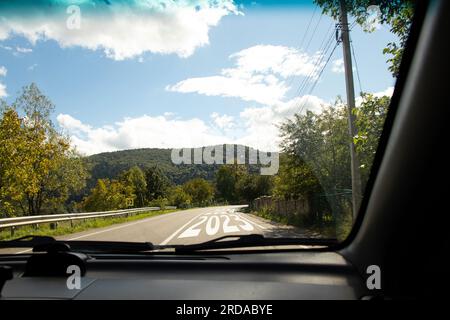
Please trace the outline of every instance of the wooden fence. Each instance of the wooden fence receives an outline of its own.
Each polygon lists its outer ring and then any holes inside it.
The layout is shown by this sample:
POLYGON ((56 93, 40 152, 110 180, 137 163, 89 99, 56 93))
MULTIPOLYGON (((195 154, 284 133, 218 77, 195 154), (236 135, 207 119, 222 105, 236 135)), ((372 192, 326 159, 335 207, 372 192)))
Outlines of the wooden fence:
POLYGON ((291 215, 307 217, 311 214, 311 210, 310 205, 307 199, 303 198, 290 200, 276 199, 272 197, 268 196, 264 196, 258 198, 254 200, 253 205, 255 210, 260 211, 264 209, 269 210, 274 213, 278 215, 286 216, 291 215))

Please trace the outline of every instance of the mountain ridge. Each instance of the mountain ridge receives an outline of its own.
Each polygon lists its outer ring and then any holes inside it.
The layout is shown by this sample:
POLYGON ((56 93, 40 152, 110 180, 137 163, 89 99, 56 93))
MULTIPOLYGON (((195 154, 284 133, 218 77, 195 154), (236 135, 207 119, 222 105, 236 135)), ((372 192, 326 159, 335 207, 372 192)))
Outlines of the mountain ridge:
MULTIPOLYGON (((166 148, 139 148, 137 149, 132 149, 104 152, 85 157, 86 161, 91 172, 91 177, 88 182, 88 187, 92 187, 98 179, 108 178, 111 179, 117 178, 120 173, 136 165, 142 169, 154 166, 158 166, 171 182, 176 185, 184 183, 193 178, 203 178, 209 181, 214 181, 215 174, 221 164, 174 164, 171 159, 171 155, 172 149, 166 148)), ((248 164, 249 171, 256 172, 260 169, 260 164, 248 164)), ((238 145, 246 149, 245 159, 248 159, 249 150, 257 151, 256 149, 246 146, 238 145)), ((227 145, 214 145, 205 147, 193 148, 189 148, 190 150, 211 147, 223 147, 227 145)), ((224 161, 226 156, 224 151, 224 161)), ((236 149, 234 155, 236 155, 236 149)))

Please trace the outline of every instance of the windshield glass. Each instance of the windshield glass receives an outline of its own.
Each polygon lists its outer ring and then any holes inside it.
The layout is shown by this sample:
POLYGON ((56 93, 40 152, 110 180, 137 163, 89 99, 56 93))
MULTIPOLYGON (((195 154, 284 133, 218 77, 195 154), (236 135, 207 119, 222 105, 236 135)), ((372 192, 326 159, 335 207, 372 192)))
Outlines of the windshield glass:
POLYGON ((0 240, 8 240, 27 235, 44 235, 73 240, 146 241, 161 245, 200 243, 228 235, 259 234, 267 238, 312 238, 344 240, 350 232, 364 193, 389 105, 413 13, 413 1, 340 1, 336 0, 270 1, 197 0, 183 1, 32 0, 0 3, 0 240))

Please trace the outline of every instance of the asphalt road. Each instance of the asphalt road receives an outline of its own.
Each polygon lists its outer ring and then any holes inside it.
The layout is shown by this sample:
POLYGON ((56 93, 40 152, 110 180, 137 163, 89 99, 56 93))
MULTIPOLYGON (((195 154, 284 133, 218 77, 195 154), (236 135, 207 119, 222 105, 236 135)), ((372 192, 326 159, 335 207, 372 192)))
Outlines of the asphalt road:
MULTIPOLYGON (((148 218, 120 224, 115 224, 107 227, 94 229, 58 237, 58 239, 71 240, 95 240, 116 241, 149 242, 162 245, 173 244, 189 244, 203 242, 226 235, 245 234, 257 233, 269 237, 294 237, 304 236, 298 229, 266 220, 256 216, 240 212, 241 206, 223 206, 217 207, 199 208, 179 211, 148 218)), ((0 253, 25 253, 31 250, 22 249, 1 249, 0 253)))

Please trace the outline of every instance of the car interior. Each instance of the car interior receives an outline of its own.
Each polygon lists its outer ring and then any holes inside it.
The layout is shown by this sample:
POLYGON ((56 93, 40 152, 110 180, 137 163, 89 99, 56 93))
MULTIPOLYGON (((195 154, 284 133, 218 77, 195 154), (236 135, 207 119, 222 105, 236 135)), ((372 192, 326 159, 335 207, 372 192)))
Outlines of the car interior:
MULTIPOLYGON (((448 44, 450 1, 431 0, 418 2, 410 35, 372 171, 359 213, 351 233, 345 241, 331 245, 322 245, 319 241, 300 248, 272 248, 252 246, 248 248, 211 246, 207 248, 190 247, 170 253, 162 251, 140 252, 142 248, 112 252, 81 253, 76 251, 76 244, 70 247, 60 243, 34 246, 34 251, 40 253, 0 254, 0 300, 35 299, 88 300, 93 299, 172 300, 294 300, 302 299, 327 300, 377 300, 433 298, 444 285, 447 271, 446 257, 450 251, 446 223, 447 209, 444 202, 447 192, 444 164, 448 158, 445 148, 447 144, 447 117, 449 106, 448 82, 446 78, 449 71, 448 44), (71 265, 78 265, 81 271, 81 287, 70 291, 66 285, 66 268, 71 265), (381 283, 372 287, 373 275, 378 272, 381 283)), ((250 240, 243 236, 240 244, 250 240)))

